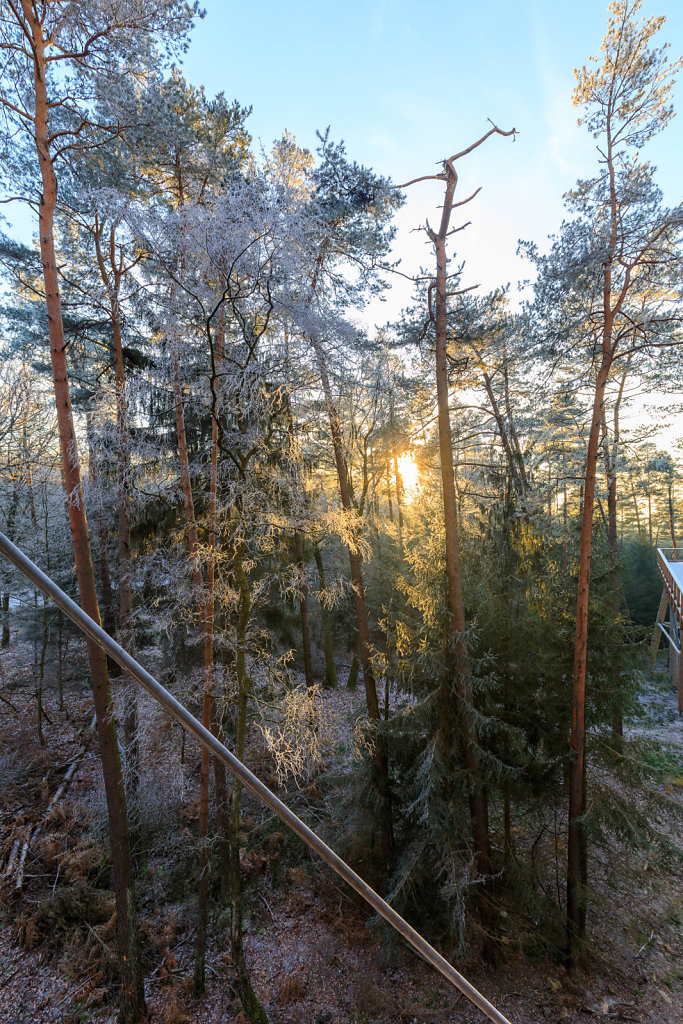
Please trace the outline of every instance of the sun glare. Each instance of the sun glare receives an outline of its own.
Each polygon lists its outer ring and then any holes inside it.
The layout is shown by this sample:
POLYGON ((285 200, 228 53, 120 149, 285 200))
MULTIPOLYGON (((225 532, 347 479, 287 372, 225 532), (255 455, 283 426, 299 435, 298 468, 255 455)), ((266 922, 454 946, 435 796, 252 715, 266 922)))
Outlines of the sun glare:
POLYGON ((398 468, 406 500, 410 502, 415 498, 420 489, 418 468, 412 452, 407 452, 398 457, 398 468))

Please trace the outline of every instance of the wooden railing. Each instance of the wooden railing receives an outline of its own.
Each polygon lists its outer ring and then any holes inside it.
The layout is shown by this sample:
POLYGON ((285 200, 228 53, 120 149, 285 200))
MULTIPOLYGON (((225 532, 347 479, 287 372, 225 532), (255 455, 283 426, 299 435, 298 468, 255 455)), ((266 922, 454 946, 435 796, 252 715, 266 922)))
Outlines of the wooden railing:
POLYGON ((683 563, 683 549, 667 549, 658 548, 657 557, 658 569, 664 585, 677 626, 680 632, 683 621, 683 593, 677 578, 671 569, 671 563, 683 563))
MULTIPOLYGON (((670 644, 670 667, 672 682, 678 692, 678 709, 683 715, 683 566, 678 573, 672 569, 672 565, 680 566, 683 561, 683 550, 674 548, 658 548, 658 569, 664 585, 664 590, 657 621, 657 630, 666 636, 670 644), (670 610, 669 623, 664 622, 667 601, 670 610)), ((652 667, 656 654, 656 646, 653 640, 653 650, 652 667)))

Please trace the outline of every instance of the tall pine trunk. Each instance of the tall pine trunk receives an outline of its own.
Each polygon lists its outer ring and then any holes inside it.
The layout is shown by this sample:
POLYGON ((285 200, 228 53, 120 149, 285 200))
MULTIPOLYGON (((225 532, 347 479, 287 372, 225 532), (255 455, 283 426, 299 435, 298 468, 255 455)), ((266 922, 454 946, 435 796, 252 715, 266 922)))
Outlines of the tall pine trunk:
POLYGON ((294 530, 294 538, 295 556, 297 568, 297 580, 299 595, 299 605, 302 639, 302 645, 305 679, 307 688, 313 687, 315 681, 313 673, 311 647, 309 616, 307 596, 304 580, 304 558, 302 537, 300 531, 294 530))
MULTIPOLYGON (((297 582, 305 681, 307 688, 311 688, 314 684, 311 648, 310 627, 310 620, 306 587, 304 581, 304 551, 302 533, 296 527, 293 535, 297 573, 297 582)), ((293 475, 293 484, 295 491, 305 508, 306 496, 298 465, 296 446, 296 433, 290 394, 287 390, 284 397, 290 453, 293 475)), ((287 369, 290 373, 289 342, 287 331, 284 339, 287 369)))
MULTIPOLYGON (((300 530, 295 529, 293 535, 297 573, 297 582, 302 641, 302 648, 305 680, 307 688, 314 686, 314 679, 312 663, 310 631, 310 622, 306 587, 304 583, 304 571, 305 567, 303 541, 300 530)), ((306 498, 305 493, 296 462, 296 448, 295 426, 292 412, 290 394, 285 393, 285 404, 290 452, 294 469, 294 486, 299 492, 300 499, 305 503, 306 498)), ((287 362, 289 363, 288 345, 286 340, 287 362)))
MULTIPOLYGON (((603 403, 602 415, 605 467, 605 473, 607 485, 607 537, 612 577, 611 585, 612 589, 611 608, 614 621, 618 618, 623 601, 619 576, 617 499, 618 487, 618 465, 620 438, 620 413, 631 356, 629 356, 622 374, 613 412, 613 437, 610 445, 605 408, 603 403)), ((620 688, 617 684, 613 700, 612 721, 612 738, 616 745, 620 747, 623 737, 623 702, 620 688)))
MULTIPOLYGON (((81 606, 98 624, 100 619, 84 502, 77 443, 71 406, 57 264, 54 243, 54 217, 57 199, 57 181, 50 155, 45 53, 42 27, 28 3, 21 4, 31 25, 36 108, 35 119, 36 141, 42 184, 42 194, 39 209, 39 233, 48 321, 50 351, 63 475, 81 606)), ((89 639, 87 644, 100 750, 104 777, 116 897, 117 933, 122 988, 120 1022, 128 1024, 139 1021, 145 1012, 143 977, 140 956, 132 855, 124 786, 118 747, 106 658, 102 650, 89 639)))
MULTIPOLYGON (((470 664, 465 639, 466 628, 458 538, 458 523, 450 416, 447 359, 447 265, 446 244, 457 178, 451 162, 445 164, 447 178, 439 232, 431 232, 437 260, 435 311, 434 323, 436 344, 435 351, 439 446, 443 496, 448 604, 452 647, 455 657, 453 674, 460 707, 457 713, 468 777, 469 798, 478 872, 483 877, 490 876, 490 855, 487 790, 483 780, 479 756, 477 731, 470 712, 473 707, 470 664)), ((451 671, 447 669, 444 676, 440 701, 441 718, 440 743, 447 771, 452 758, 453 736, 453 713, 451 693, 451 671)))
MULTIPOLYGON (((124 267, 122 259, 116 259, 116 235, 114 226, 109 228, 108 266, 101 246, 102 230, 96 216, 94 236, 96 255, 101 277, 109 296, 114 358, 117 441, 117 492, 118 534, 120 643, 131 656, 135 657, 135 638, 133 621, 132 558, 130 520, 130 478, 131 466, 125 372, 122 335, 122 316, 119 298, 124 267)), ((131 792, 137 791, 139 771, 139 751, 137 713, 137 687, 129 675, 123 671, 120 682, 124 708, 124 743, 127 779, 131 792)))
POLYGON ((567 884, 567 942, 570 959, 575 958, 585 933, 586 897, 585 884, 586 837, 585 822, 585 703, 589 598, 593 518, 595 499, 597 465, 605 390, 612 361, 611 350, 611 315, 606 315, 605 322, 602 359, 595 386, 583 488, 577 593, 570 743, 568 834, 567 884))
MULTIPOLYGON (((231 916, 231 955, 236 974, 236 982, 243 1008, 250 1024, 268 1024, 268 1017, 252 986, 244 954, 243 941, 243 917, 241 869, 239 851, 240 820, 242 789, 242 782, 235 776, 233 780, 232 799, 230 818, 230 894, 231 916)), ((234 572, 239 593, 236 656, 236 668, 238 691, 236 721, 235 754, 241 762, 244 758, 250 681, 246 664, 246 631, 251 610, 251 596, 249 582, 244 566, 244 542, 238 541, 234 558, 234 572)))
MULTIPOLYGON (((89 410, 86 415, 86 423, 88 442, 88 473, 89 485, 93 494, 94 514, 98 543, 98 549, 103 611, 103 628, 114 638, 116 630, 113 609, 111 579, 106 532, 102 515, 99 488, 99 479, 97 457, 94 446, 94 414, 89 410)), ((110 667, 113 675, 113 670, 111 666, 115 666, 118 675, 121 668, 112 661, 110 667)))
MULTIPOLYGON (((381 848, 378 852, 378 858, 386 869, 393 846, 393 833, 387 750, 384 738, 377 730, 380 720, 380 713, 375 680, 370 654, 370 637, 360 551, 355 543, 347 544, 351 573, 358 638, 360 661, 362 668, 368 717, 375 732, 375 741, 373 751, 373 764, 374 780, 379 799, 380 812, 381 848)), ((348 518, 348 527, 359 527, 358 516, 353 504, 339 416, 334 402, 321 344, 316 340, 312 340, 325 397, 330 427, 342 507, 348 518)))
MULTIPOLYGON (((117 296, 112 301, 112 321, 115 370, 116 409, 118 452, 118 478, 117 482, 119 582, 120 644, 131 656, 135 657, 135 638, 133 622, 132 565, 130 522, 130 450, 127 417, 127 404, 125 388, 125 371, 121 330, 120 310, 117 296)), ((124 707, 124 740, 126 760, 127 779, 132 792, 137 791, 139 770, 139 751, 137 713, 137 687, 129 675, 123 672, 121 679, 124 707)))
MULTIPOLYGON (((203 620, 203 688, 202 721, 205 729, 216 731, 217 723, 214 708, 213 675, 213 643, 215 616, 215 566, 217 519, 218 431, 218 411, 214 385, 212 408, 212 430, 210 456, 209 498, 207 533, 208 537, 205 598, 203 620)), ((194 975, 194 990, 196 995, 201 995, 205 988, 205 956, 208 919, 209 853, 208 847, 210 760, 208 750, 202 745, 199 817, 200 862, 197 935, 194 975)), ((215 769, 219 810, 219 824, 225 824, 225 773, 215 769)), ((222 320, 216 354, 216 372, 222 355, 222 320)), ((183 463, 189 478, 189 467, 185 450, 183 463)))
MULTIPOLYGON (((436 258, 436 279, 430 283, 428 292, 429 320, 434 326, 439 448, 443 495, 447 591, 450 633, 448 647, 454 654, 455 664, 445 666, 439 694, 440 725, 437 740, 444 761, 446 797, 451 786, 450 771, 454 750, 454 717, 460 729, 468 780, 468 792, 477 867, 484 879, 490 878, 490 854, 487 792, 481 769, 477 731, 473 716, 470 664, 465 639, 466 626, 458 541, 458 507, 454 468, 449 403, 448 364, 448 309, 448 262, 446 248, 451 215, 454 208, 468 203, 477 193, 458 203, 454 201, 458 179, 455 163, 481 145, 494 134, 514 137, 516 129, 506 132, 494 125, 485 135, 465 149, 443 161, 441 173, 414 179, 402 188, 428 178, 445 182, 441 219, 438 232, 426 224, 426 231, 434 247, 436 258), (452 681, 457 695, 457 706, 454 713, 452 694, 452 681)), ((482 905, 482 915, 489 916, 486 907, 482 905)))
MULTIPOLYGON (((2 598, 2 638, 0 644, 1 648, 7 648, 10 644, 10 597, 9 580, 3 593, 2 598)), ((13 490, 12 498, 8 512, 5 529, 10 540, 14 539, 14 524, 19 502, 18 483, 15 478, 13 490)))
MULTIPOLYGON (((211 698, 212 668, 207 669, 207 659, 212 650, 213 614, 213 599, 211 603, 211 622, 209 627, 207 595, 204 590, 199 559, 198 535, 191 481, 178 353, 174 344, 171 353, 171 363, 178 451, 182 490, 195 602, 200 619, 203 636, 204 670, 204 686, 202 710, 202 721, 207 730, 211 728, 211 698)), ((196 995, 202 994, 205 986, 205 960, 208 914, 209 865, 208 848, 209 786, 209 754, 207 748, 202 745, 201 752, 199 815, 199 869, 197 911, 197 931, 193 987, 196 995)))
POLYGON ((333 688, 337 688, 337 678, 330 613, 324 602, 323 595, 326 589, 323 560, 317 541, 314 545, 314 556, 319 580, 320 604, 326 672, 326 686, 333 688))
POLYGON ((9 589, 5 589, 2 595, 2 638, 0 644, 1 648, 7 648, 10 644, 10 616, 9 609, 10 593, 9 589))

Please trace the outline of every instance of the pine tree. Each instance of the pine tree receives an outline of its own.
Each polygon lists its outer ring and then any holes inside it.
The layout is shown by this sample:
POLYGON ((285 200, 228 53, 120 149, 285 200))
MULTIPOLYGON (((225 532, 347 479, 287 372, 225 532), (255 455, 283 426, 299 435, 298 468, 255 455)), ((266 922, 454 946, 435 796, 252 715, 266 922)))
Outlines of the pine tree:
MULTIPOLYGON (((118 124, 98 124, 90 115, 95 82, 115 90, 117 81, 131 66, 140 67, 152 54, 155 39, 166 38, 171 45, 182 40, 198 7, 175 0, 157 3, 143 11, 136 3, 122 3, 115 7, 99 2, 65 12, 62 4, 52 1, 39 5, 23 0, 9 9, 0 26, 0 48, 7 58, 3 70, 4 91, 0 96, 15 154, 8 188, 24 185, 24 196, 38 213, 40 249, 49 326, 50 349, 64 479, 82 607, 97 623, 100 619, 71 403, 55 243, 54 219, 58 200, 58 168, 77 151, 105 143, 119 133, 118 124), (69 76, 68 99, 61 92, 64 73, 69 76), (18 150, 15 135, 26 143, 18 150)), ((137 932, 133 873, 126 806, 105 655, 93 642, 87 643, 109 814, 110 835, 117 893, 117 926, 122 982, 121 1021, 137 1021, 144 1012, 144 993, 137 932)))
POLYGON ((572 98, 587 111, 581 119, 597 141, 600 169, 595 177, 578 183, 566 198, 574 219, 565 223, 548 256, 536 260, 540 272, 536 293, 550 351, 561 349, 561 334, 570 338, 588 363, 592 394, 592 406, 584 472, 574 652, 567 885, 568 951, 574 959, 585 933, 587 855, 585 821, 585 719, 590 580, 597 469, 606 390, 616 364, 623 366, 633 350, 654 348, 670 340, 670 326, 680 318, 675 305, 668 301, 653 322, 639 301, 644 288, 655 288, 674 261, 683 217, 680 210, 665 210, 653 178, 653 168, 638 157, 642 147, 665 127, 673 115, 669 94, 681 61, 669 65, 665 47, 654 48, 650 42, 665 20, 657 17, 638 23, 639 0, 619 0, 609 5, 610 17, 601 57, 575 73, 578 81, 572 98))

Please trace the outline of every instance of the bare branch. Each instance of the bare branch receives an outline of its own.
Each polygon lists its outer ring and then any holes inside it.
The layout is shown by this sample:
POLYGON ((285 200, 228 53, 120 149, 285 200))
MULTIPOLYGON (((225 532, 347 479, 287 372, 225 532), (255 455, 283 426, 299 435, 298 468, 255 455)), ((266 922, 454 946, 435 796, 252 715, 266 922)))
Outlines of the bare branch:
POLYGON ((437 174, 435 175, 425 175, 411 180, 403 184, 395 186, 398 189, 403 189, 421 181, 434 180, 446 181, 446 175, 442 174, 437 174))

